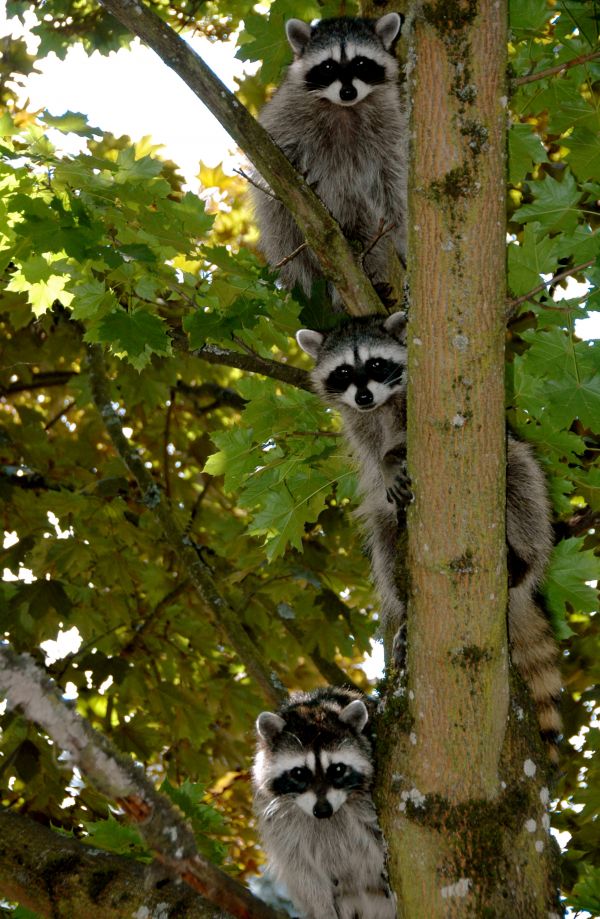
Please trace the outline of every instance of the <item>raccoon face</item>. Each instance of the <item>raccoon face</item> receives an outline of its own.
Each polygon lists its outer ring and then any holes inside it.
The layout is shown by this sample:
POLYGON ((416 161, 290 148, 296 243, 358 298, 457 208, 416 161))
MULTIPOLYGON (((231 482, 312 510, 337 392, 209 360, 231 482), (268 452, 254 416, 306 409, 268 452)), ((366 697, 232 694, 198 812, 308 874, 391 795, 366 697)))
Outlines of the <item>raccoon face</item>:
POLYGON ((319 711, 318 705, 312 710, 293 708, 284 717, 264 711, 257 720, 259 748, 254 765, 254 780, 260 790, 265 790, 272 798, 265 812, 266 817, 274 816, 284 802, 297 806, 304 814, 319 819, 330 818, 342 807, 352 793, 369 789, 373 768, 369 757, 370 748, 367 741, 359 736, 369 716, 363 701, 355 700, 341 710, 319 711))
POLYGON ((358 411, 371 411, 378 408, 397 392, 403 390, 406 384, 406 350, 404 342, 405 315, 397 312, 382 323, 375 320, 368 320, 366 325, 359 320, 352 320, 344 327, 325 336, 320 333, 309 330, 300 330, 296 336, 299 346, 317 360, 312 376, 322 393, 334 404, 340 403, 358 411))
POLYGON ((377 86, 395 80, 397 73, 397 64, 391 49, 399 33, 402 21, 398 13, 390 13, 375 21, 345 18, 324 20, 312 28, 309 23, 293 19, 286 22, 286 33, 296 58, 290 69, 291 76, 304 82, 306 90, 313 96, 341 106, 353 106, 365 99, 377 86))

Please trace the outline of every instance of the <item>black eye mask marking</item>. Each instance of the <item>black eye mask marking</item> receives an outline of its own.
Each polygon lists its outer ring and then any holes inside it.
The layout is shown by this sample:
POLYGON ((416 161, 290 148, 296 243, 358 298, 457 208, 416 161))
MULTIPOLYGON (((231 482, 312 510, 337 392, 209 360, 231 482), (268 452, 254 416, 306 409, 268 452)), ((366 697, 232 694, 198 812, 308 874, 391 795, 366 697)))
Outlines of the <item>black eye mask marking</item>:
POLYGON ((326 774, 327 780, 333 788, 346 790, 348 791, 362 786, 364 782, 364 776, 351 767, 343 764, 333 764, 328 767, 326 774))
POLYGON ((367 387, 370 381, 381 383, 393 387, 402 382, 403 366, 394 361, 382 358, 368 359, 364 365, 353 366, 345 364, 334 369, 326 379, 324 385, 327 392, 334 394, 340 394, 345 392, 352 383, 359 389, 367 387))
POLYGON ((325 89, 338 79, 345 85, 349 85, 355 77, 370 85, 378 85, 385 82, 385 68, 373 60, 360 56, 350 61, 337 62, 333 59, 329 59, 311 68, 306 75, 305 80, 306 85, 309 90, 325 89))
POLYGON ((307 790, 313 782, 314 776, 310 769, 306 767, 296 767, 275 778, 272 783, 272 789, 274 793, 281 795, 294 793, 300 794, 307 790))

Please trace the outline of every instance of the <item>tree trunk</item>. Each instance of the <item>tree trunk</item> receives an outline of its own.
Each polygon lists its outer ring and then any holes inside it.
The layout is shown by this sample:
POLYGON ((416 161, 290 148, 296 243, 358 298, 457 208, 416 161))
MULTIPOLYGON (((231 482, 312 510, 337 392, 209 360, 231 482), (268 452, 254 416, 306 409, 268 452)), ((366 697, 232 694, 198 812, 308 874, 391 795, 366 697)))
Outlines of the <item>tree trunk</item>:
POLYGON ((380 818, 388 842, 391 876, 403 919, 491 916, 530 919, 560 914, 553 875, 555 860, 545 809, 549 794, 543 779, 545 759, 533 717, 520 722, 509 711, 509 672, 506 629, 504 356, 505 280, 506 6, 504 0, 441 1, 415 6, 410 34, 408 91, 412 111, 410 180, 408 461, 415 499, 408 516, 408 574, 398 580, 408 585, 408 661, 406 686, 392 687, 380 728, 380 818))

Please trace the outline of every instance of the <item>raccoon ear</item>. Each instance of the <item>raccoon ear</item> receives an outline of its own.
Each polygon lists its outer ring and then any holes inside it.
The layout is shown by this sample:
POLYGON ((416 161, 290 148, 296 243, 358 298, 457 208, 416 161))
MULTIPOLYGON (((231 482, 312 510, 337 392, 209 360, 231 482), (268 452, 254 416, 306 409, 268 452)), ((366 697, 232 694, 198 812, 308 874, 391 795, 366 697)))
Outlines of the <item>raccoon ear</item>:
POLYGON ((311 28, 310 24, 298 19, 290 19, 285 24, 286 35, 289 43, 293 50, 295 55, 300 55, 309 41, 311 33, 311 28))
POLYGON ((383 324, 384 329, 390 334, 397 338, 401 343, 405 343, 406 339, 406 333, 407 317, 405 312, 399 311, 389 316, 383 324))
POLYGON ((362 701, 357 699, 347 705, 340 713, 339 719, 353 729, 357 734, 362 732, 368 720, 368 711, 366 705, 362 701))
POLYGON ((256 732, 266 741, 271 742, 282 731, 285 726, 285 720, 280 716, 272 712, 264 711, 258 717, 256 723, 256 732))
POLYGON ((296 340, 301 349, 311 356, 316 359, 320 348, 322 344, 324 336, 319 332, 307 329, 301 329, 296 334, 296 340))
POLYGON ((404 17, 394 11, 379 18, 375 24, 375 31, 382 43, 385 49, 389 51, 397 37, 399 36, 404 17))

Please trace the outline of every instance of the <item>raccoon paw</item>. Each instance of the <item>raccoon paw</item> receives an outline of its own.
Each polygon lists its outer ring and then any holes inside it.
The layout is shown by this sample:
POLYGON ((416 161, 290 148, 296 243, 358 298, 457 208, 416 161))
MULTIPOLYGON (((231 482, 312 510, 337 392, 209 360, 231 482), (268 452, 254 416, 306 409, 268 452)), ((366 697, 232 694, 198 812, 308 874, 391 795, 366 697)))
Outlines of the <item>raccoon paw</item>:
POLYGON ((393 287, 389 284, 385 282, 373 282, 374 288, 380 300, 387 309, 391 309, 397 306, 398 302, 397 298, 393 294, 393 287))
MULTIPOLYGON (((407 472, 406 466, 406 462, 402 461, 395 469, 395 473, 391 481, 386 481, 386 492, 387 500, 391 503, 395 503, 399 509, 402 509, 412 502, 413 496, 410 477, 407 472)), ((387 480, 387 475, 383 477, 387 480)))
POLYGON ((407 645, 407 634, 406 623, 403 623, 398 629, 393 639, 392 648, 392 661, 394 666, 399 672, 403 672, 406 667, 407 645))

